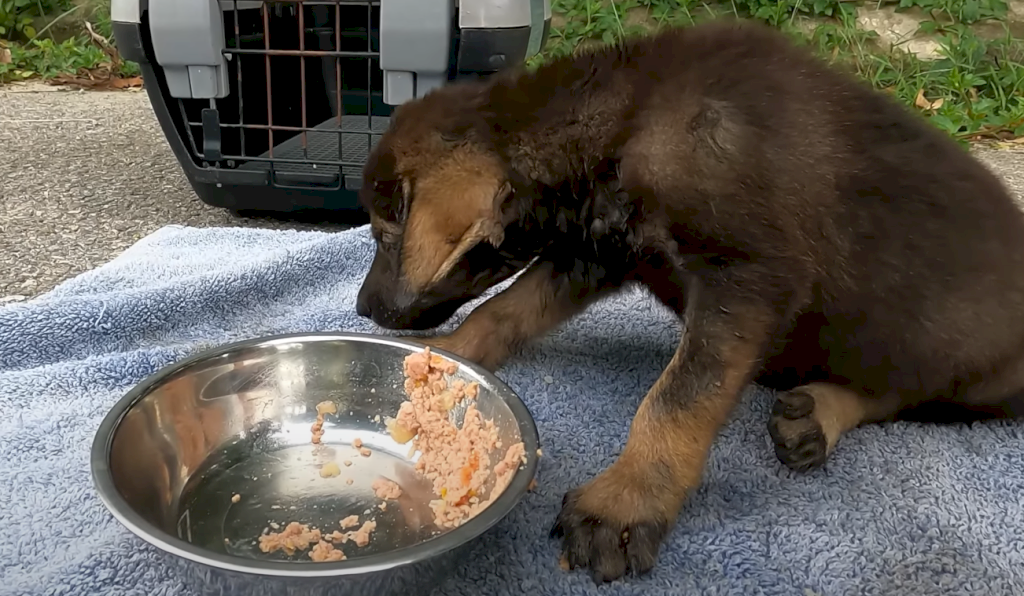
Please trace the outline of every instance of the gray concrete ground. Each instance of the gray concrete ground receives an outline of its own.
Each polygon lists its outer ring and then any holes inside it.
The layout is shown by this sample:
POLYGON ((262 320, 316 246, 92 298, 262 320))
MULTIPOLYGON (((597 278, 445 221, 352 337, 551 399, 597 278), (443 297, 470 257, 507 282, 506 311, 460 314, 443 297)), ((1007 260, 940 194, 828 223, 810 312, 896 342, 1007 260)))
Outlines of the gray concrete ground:
POLYGON ((167 144, 144 92, 92 92, 64 91, 38 84, 24 87, 0 87, 0 302, 22 300, 45 292, 61 281, 107 262, 142 237, 166 225, 213 226, 250 226, 298 229, 343 229, 328 222, 244 218, 201 203, 189 186, 167 144))
MULTIPOLYGON (((22 300, 44 293, 65 279, 105 263, 145 235, 171 223, 194 226, 251 226, 298 229, 341 229, 340 225, 324 222, 300 222, 267 218, 249 219, 201 203, 186 182, 153 116, 145 92, 85 92, 61 91, 43 85, 0 87, 0 302, 22 300)), ((1007 182, 1019 199, 1024 199, 1024 147, 1018 151, 979 150, 979 156, 1007 182)))

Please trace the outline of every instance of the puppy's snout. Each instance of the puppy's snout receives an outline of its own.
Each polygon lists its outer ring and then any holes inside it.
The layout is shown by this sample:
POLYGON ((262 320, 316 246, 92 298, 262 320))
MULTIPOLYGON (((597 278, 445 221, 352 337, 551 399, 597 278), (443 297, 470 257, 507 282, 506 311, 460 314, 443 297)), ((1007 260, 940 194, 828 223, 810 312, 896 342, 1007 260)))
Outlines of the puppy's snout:
POLYGON ((356 311, 359 316, 371 319, 375 324, 389 329, 395 325, 394 319, 400 318, 402 312, 395 303, 392 295, 372 286, 368 285, 358 295, 356 303, 356 311))
POLYGON ((372 310, 367 300, 363 296, 359 296, 356 303, 356 311, 359 317, 370 318, 372 315, 372 310))

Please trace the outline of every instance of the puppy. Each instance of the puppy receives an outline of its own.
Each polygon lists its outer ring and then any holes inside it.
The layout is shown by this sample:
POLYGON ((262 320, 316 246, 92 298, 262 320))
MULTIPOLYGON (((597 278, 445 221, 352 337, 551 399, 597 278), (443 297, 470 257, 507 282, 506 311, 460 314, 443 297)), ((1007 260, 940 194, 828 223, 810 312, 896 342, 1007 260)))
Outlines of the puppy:
POLYGON ((358 312, 386 328, 430 329, 447 320, 459 306, 519 271, 523 274, 504 291, 476 308, 453 333, 424 341, 495 369, 524 345, 625 286, 642 285, 679 316, 686 328, 675 355, 640 404, 622 453, 610 467, 566 495, 552 531, 572 567, 588 569, 599 582, 649 570, 689 493, 699 485, 710 447, 747 384, 756 381, 778 392, 768 428, 779 460, 796 471, 821 467, 843 433, 865 423, 894 420, 936 405, 954 409, 953 419, 1018 415, 1024 378, 1024 217, 999 181, 956 143, 916 115, 845 73, 832 69, 772 29, 742 22, 716 22, 641 39, 485 81, 450 85, 400 107, 367 162, 361 199, 369 212, 378 250, 358 298, 358 312))

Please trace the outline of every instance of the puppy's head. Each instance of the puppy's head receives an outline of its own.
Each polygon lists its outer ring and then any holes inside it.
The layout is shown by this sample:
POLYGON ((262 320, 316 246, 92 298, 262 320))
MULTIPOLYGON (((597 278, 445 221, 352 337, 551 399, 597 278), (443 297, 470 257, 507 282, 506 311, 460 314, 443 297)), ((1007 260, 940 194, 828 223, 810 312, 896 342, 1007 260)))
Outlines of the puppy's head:
POLYGON ((485 89, 481 82, 445 87, 397 108, 390 126, 366 160, 360 200, 370 214, 371 227, 376 243, 376 254, 358 295, 357 312, 383 327, 393 329, 426 329, 438 326, 451 317, 459 307, 517 271, 496 249, 503 241, 502 203, 512 194, 505 165, 475 132, 478 128, 474 119, 485 89))

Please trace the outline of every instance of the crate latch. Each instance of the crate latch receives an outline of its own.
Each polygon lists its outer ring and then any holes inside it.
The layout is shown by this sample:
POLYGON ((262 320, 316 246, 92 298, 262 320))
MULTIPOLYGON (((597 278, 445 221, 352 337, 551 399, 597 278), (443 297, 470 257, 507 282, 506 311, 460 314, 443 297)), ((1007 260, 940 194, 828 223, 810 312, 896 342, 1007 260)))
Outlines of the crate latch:
POLYGON ((214 108, 205 108, 202 112, 203 152, 204 161, 213 162, 220 161, 223 157, 222 150, 221 127, 218 110, 214 108))
POLYGON ((445 84, 449 65, 452 21, 454 14, 454 0, 382 0, 380 11, 380 67, 384 72, 383 101, 391 105, 398 105, 415 97, 420 97, 432 89, 445 84))
POLYGON ((225 41, 223 18, 219 3, 215 0, 149 0, 149 27, 156 61, 164 70, 171 97, 206 99, 226 97, 230 91, 227 62, 224 55, 225 41))

